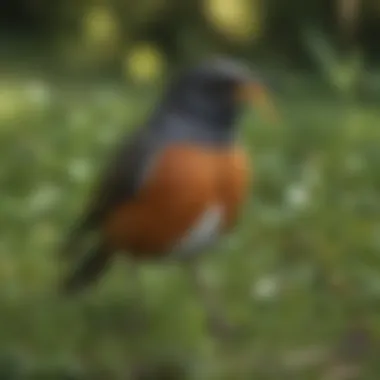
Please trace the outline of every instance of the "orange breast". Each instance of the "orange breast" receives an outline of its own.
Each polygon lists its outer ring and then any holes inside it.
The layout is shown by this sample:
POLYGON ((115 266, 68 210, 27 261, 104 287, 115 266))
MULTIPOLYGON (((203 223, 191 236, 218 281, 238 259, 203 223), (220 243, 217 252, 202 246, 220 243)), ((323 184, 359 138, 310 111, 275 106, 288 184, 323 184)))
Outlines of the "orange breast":
POLYGON ((167 253, 186 233, 207 208, 218 203, 224 208, 222 230, 230 229, 236 219, 240 206, 247 194, 249 176, 248 161, 244 151, 238 147, 226 150, 217 150, 203 149, 191 146, 177 146, 167 150, 157 159, 138 193, 132 201, 126 202, 120 206, 110 214, 104 225, 104 232, 106 240, 113 248, 127 251, 134 256, 158 255, 167 253))

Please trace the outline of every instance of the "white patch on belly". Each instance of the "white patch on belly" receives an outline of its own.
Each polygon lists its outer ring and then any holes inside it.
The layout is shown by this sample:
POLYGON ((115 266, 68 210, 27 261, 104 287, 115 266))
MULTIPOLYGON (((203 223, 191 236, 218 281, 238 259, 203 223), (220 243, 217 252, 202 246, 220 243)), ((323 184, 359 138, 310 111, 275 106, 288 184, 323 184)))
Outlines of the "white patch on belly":
POLYGON ((223 207, 219 205, 213 205, 206 210, 195 223, 173 248, 173 252, 175 256, 185 257, 189 255, 192 255, 206 248, 216 241, 220 235, 223 215, 223 207))

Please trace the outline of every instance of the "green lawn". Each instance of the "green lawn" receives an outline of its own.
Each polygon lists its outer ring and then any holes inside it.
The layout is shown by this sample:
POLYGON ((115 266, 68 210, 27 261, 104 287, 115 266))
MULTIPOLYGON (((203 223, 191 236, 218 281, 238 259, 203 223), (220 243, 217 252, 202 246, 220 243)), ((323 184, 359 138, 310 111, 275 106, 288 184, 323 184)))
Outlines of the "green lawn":
POLYGON ((255 170, 255 178, 251 199, 245 210, 241 223, 234 234, 204 260, 204 270, 220 293, 230 317, 245 332, 237 341, 227 345, 214 341, 205 328, 203 311, 183 271, 177 267, 148 265, 140 270, 144 287, 143 310, 135 309, 126 262, 114 266, 100 286, 76 299, 64 299, 56 294, 56 283, 63 266, 57 259, 55 251, 70 224, 78 214, 96 175, 121 132, 137 125, 155 100, 141 92, 136 96, 114 89, 89 89, 51 88, 38 82, 25 85, 8 84, 0 92, 0 178, 1 184, 0 227, 0 380, 116 379, 265 379, 345 379, 344 370, 359 379, 379 379, 380 368, 376 368, 377 337, 380 332, 379 306, 380 286, 380 107, 340 101, 307 93, 279 97, 278 104, 283 120, 277 125, 266 123, 253 113, 243 118, 244 139, 251 152, 255 170), (130 374, 145 367, 157 372, 145 378, 130 374))

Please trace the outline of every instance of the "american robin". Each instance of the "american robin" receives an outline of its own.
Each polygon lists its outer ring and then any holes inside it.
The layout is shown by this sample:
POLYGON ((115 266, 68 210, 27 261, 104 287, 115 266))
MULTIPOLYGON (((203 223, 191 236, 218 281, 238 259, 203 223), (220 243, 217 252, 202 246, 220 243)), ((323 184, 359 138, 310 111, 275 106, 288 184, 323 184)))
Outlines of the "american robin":
POLYGON ((152 258, 157 259, 168 257, 192 262, 199 252, 203 252, 234 226, 247 195, 250 182, 250 161, 243 147, 238 142, 237 118, 245 99, 263 103, 265 99, 265 87, 260 79, 241 63, 225 59, 214 59, 200 64, 186 71, 173 82, 148 122, 123 140, 114 158, 103 176, 96 193, 79 224, 73 231, 65 246, 65 251, 72 255, 77 253, 82 241, 93 232, 98 232, 99 240, 88 252, 86 256, 66 279, 64 286, 67 291, 73 292, 81 289, 98 279, 117 252, 124 252, 136 261, 152 258))

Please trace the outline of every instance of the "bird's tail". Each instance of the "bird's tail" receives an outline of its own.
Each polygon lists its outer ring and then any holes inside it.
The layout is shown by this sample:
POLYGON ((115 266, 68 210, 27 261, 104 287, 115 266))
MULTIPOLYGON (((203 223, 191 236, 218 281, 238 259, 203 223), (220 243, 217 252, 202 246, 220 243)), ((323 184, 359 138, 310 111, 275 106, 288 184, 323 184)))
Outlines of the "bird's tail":
POLYGON ((70 295, 78 293, 86 287, 96 282, 101 276, 107 268, 111 258, 110 251, 106 248, 104 244, 99 244, 91 249, 81 262, 75 264, 69 273, 65 276, 61 285, 61 291, 63 294, 70 295))
POLYGON ((91 237, 92 227, 89 222, 89 218, 84 218, 71 228, 68 234, 65 238, 63 243, 62 243, 58 253, 60 257, 65 258, 70 258, 75 257, 79 249, 80 251, 86 243, 86 237, 91 237))

